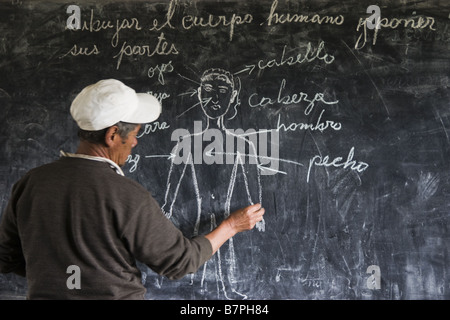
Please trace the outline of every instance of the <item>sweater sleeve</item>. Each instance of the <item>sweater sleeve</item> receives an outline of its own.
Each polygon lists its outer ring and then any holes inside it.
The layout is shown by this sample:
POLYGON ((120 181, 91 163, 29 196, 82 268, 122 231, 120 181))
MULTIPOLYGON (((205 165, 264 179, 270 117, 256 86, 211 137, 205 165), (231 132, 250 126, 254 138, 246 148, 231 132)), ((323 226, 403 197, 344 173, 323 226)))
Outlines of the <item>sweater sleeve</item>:
POLYGON ((149 194, 138 211, 127 224, 122 235, 122 239, 126 242, 130 250, 138 260, 144 263, 154 271, 172 280, 181 278, 190 273, 196 272, 212 255, 212 247, 208 239, 203 236, 198 236, 191 239, 186 238, 178 228, 168 219, 164 215, 156 201, 149 194))
POLYGON ((1 217, 0 226, 0 273, 7 273, 12 272, 25 277, 25 260, 23 255, 22 248, 17 225, 16 217, 14 211, 14 205, 17 194, 18 184, 16 184, 13 189, 12 196, 6 208, 1 217))

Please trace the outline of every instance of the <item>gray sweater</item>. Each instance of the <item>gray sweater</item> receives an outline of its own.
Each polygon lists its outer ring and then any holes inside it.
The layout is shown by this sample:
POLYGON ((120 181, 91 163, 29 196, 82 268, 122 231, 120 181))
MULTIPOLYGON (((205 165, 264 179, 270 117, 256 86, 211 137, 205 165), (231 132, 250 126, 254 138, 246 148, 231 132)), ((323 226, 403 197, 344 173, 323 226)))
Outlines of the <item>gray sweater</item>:
POLYGON ((143 299, 146 291, 141 282, 141 274, 136 265, 136 258, 156 272, 171 279, 178 279, 189 273, 193 273, 211 257, 212 251, 210 242, 203 236, 187 239, 164 215, 159 206, 147 190, 135 181, 117 174, 107 163, 77 158, 61 158, 55 162, 33 169, 14 185, 10 200, 0 222, 0 273, 14 272, 27 277, 28 289, 27 299, 143 299), (70 289, 67 283, 73 269, 67 267, 78 266, 81 287, 70 289))

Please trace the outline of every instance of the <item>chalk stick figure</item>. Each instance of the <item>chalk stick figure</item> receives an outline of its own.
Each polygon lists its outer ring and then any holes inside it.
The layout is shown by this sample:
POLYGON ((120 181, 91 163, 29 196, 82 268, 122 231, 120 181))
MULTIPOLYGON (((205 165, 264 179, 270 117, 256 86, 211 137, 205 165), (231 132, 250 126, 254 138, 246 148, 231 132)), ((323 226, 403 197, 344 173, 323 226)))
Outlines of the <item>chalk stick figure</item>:
MULTIPOLYGON (((206 128, 201 131, 184 135, 172 150, 172 160, 167 180, 167 185, 164 202, 162 208, 168 218, 172 219, 186 235, 195 236, 211 230, 232 212, 232 199, 240 191, 240 198, 244 197, 249 204, 262 203, 262 198, 259 167, 255 164, 247 164, 245 159, 248 154, 234 153, 226 154, 227 157, 233 156, 234 160, 231 165, 216 162, 218 154, 201 150, 202 162, 195 158, 195 148, 204 147, 197 145, 204 140, 199 137, 219 129, 225 136, 233 138, 248 145, 247 149, 257 163, 256 148, 248 138, 236 134, 224 127, 224 116, 229 112, 232 105, 236 104, 239 92, 231 73, 222 69, 209 69, 203 73, 197 95, 201 107, 206 118, 206 128), (185 208, 174 209, 176 201, 180 193, 188 189, 195 194, 196 214, 187 211, 187 204, 182 204, 185 208), (182 152, 183 161, 180 161, 180 149, 186 147, 186 140, 190 146, 191 138, 194 142, 194 147, 182 152), (226 193, 217 190, 224 190, 222 186, 226 186, 226 193), (210 163, 205 166, 204 162, 210 163)), ((247 295, 240 293, 235 287, 236 279, 236 257, 234 249, 234 242, 233 238, 228 241, 228 246, 222 247, 204 267, 201 276, 201 285, 203 289, 208 278, 215 279, 217 291, 219 296, 223 295, 226 299, 246 299, 247 295), (213 264, 213 271, 208 273, 209 264, 213 264)), ((259 231, 265 231, 265 220, 256 225, 259 231)))

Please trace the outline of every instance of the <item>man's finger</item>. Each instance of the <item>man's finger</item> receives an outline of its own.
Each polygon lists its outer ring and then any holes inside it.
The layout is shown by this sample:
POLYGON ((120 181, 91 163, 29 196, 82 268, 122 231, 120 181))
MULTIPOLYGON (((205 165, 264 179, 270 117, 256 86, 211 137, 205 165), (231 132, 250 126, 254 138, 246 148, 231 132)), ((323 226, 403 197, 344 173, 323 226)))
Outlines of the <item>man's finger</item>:
POLYGON ((258 204, 251 205, 247 207, 247 211, 250 213, 256 212, 257 211, 261 209, 262 209, 262 208, 261 204, 257 203, 258 204))

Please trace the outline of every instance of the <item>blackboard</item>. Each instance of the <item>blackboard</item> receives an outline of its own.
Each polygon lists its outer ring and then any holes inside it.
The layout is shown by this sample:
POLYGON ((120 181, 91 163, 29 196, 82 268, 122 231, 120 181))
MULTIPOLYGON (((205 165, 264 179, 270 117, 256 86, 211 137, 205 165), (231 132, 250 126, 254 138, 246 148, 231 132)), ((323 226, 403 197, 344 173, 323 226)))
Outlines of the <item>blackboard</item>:
MULTIPOLYGON (((124 168, 126 175, 144 185, 162 205, 168 217, 188 235, 206 232, 219 223, 228 212, 260 200, 266 210, 264 225, 236 236, 196 273, 179 281, 168 281, 140 264, 148 299, 368 299, 450 299, 450 147, 449 60, 450 38, 448 1, 293 1, 275 0, 253 1, 78 1, 72 4, 61 1, 0 1, 0 131, 1 211, 6 207, 12 186, 28 169, 58 159, 60 150, 74 152, 77 145, 76 125, 69 115, 70 102, 82 88, 101 79, 116 78, 140 92, 152 92, 163 104, 163 113, 155 123, 143 127, 137 145, 124 168), (210 69, 233 82, 234 96, 225 115, 213 122, 202 109, 198 90, 202 85, 202 74, 210 69), (186 134, 193 138, 183 150, 200 145, 197 161, 174 163, 175 146, 186 134), (228 137, 253 143, 241 150, 221 148, 228 137)), ((26 295, 27 281, 17 276, 0 274, 0 298, 21 300, 26 295)))

